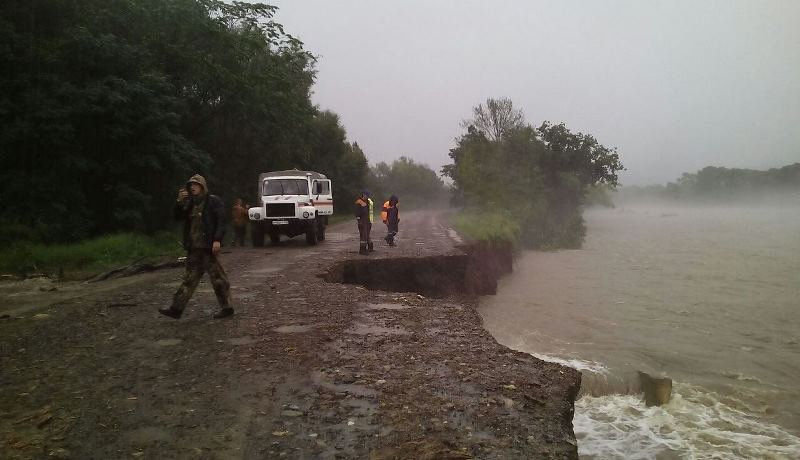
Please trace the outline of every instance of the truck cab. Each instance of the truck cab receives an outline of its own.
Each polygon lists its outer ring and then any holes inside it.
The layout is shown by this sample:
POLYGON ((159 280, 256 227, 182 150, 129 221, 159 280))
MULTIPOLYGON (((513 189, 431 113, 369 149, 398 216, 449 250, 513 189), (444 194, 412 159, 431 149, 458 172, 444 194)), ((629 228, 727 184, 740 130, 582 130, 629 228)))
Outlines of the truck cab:
POLYGON ((329 216, 333 215, 333 198, 331 181, 323 174, 313 171, 293 170, 260 173, 258 181, 258 194, 260 206, 249 208, 248 213, 251 224, 251 231, 253 247, 263 247, 265 236, 269 236, 271 244, 279 244, 281 235, 292 238, 305 233, 307 244, 314 245, 325 239, 325 232, 329 216))

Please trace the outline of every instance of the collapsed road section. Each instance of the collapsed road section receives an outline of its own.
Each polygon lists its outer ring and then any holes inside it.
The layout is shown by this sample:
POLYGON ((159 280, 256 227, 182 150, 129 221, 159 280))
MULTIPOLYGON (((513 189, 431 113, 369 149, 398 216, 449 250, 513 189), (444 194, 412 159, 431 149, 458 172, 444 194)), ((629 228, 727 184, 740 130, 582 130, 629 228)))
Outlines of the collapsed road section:
POLYGON ((137 458, 577 458, 577 450, 571 422, 581 376, 573 369, 542 361, 498 344, 483 328, 476 309, 477 295, 496 290, 496 275, 510 268, 510 252, 498 251, 488 258, 488 248, 457 248, 437 213, 406 213, 400 247, 377 246, 372 256, 358 256, 357 236, 349 224, 330 226, 325 242, 312 248, 294 239, 269 249, 238 248, 223 255, 237 308, 236 315, 220 322, 209 319, 215 304, 212 288, 204 282, 180 320, 165 318, 156 312, 170 297, 182 274, 179 269, 139 275, 113 286, 107 281, 51 292, 37 290, 27 295, 0 290, 0 310, 14 312, 0 321, 0 363, 2 367, 0 442, 6 458, 137 458), (21 298, 37 299, 24 309, 13 308, 21 298))
POLYGON ((328 271, 322 274, 322 278, 329 282, 361 285, 369 289, 398 292, 413 292, 432 297, 443 297, 455 295, 491 295, 496 293, 498 278, 512 270, 513 256, 510 246, 506 245, 491 246, 474 244, 457 248, 463 253, 456 254, 407 257, 384 257, 376 259, 349 259, 337 263, 328 271))

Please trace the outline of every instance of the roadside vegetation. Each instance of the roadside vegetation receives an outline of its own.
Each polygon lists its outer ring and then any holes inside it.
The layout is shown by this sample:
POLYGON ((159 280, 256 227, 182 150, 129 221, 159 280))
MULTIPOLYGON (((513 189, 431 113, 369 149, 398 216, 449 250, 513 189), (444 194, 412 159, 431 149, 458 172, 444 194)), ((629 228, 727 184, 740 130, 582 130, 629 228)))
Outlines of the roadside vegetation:
POLYGON ((545 121, 537 129, 525 121, 524 114, 507 99, 490 99, 474 108, 472 118, 461 122, 466 132, 456 140, 456 146, 449 152, 453 163, 445 166, 442 172, 454 181, 455 201, 469 211, 457 219, 457 225, 470 237, 492 240, 507 239, 523 247, 538 248, 575 248, 581 246, 586 230, 582 214, 588 193, 599 186, 612 189, 618 185, 618 172, 624 169, 616 149, 605 147, 589 134, 573 133, 563 123, 555 124, 545 121))
POLYGON ((92 238, 72 243, 48 244, 19 241, 6 246, 0 250, 0 273, 24 276, 36 274, 40 274, 61 279, 84 279, 103 272, 126 265, 134 261, 142 263, 155 263, 185 255, 180 242, 181 237, 178 231, 163 231, 152 235, 126 233, 92 238))
POLYGON ((462 211, 453 217, 453 225, 463 235, 473 240, 487 243, 491 246, 496 245, 503 246, 507 244, 518 245, 521 233, 520 223, 522 219, 516 219, 507 211, 490 211, 475 209, 462 211))

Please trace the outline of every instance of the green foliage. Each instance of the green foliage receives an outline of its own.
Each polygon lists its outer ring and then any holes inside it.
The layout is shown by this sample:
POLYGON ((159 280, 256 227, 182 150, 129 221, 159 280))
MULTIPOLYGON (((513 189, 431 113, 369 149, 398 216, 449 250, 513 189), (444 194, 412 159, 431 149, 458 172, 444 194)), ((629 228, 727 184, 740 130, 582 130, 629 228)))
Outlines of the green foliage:
POLYGON ((0 4, 0 122, 0 220, 9 228, 28 228, 32 238, 50 242, 71 241, 93 235, 119 231, 155 231, 168 225, 175 191, 195 171, 207 176, 212 192, 229 199, 254 196, 257 173, 270 170, 308 167, 330 175, 339 194, 361 187, 368 169, 363 152, 354 144, 348 144, 335 114, 318 111, 310 100, 315 58, 273 18, 276 8, 270 5, 212 0, 83 0, 74 2, 59 0, 9 0, 0 4))
POLYGON ((503 210, 491 211, 487 212, 479 209, 473 209, 471 210, 466 210, 456 215, 453 220, 454 226, 460 233, 473 240, 489 242, 490 243, 514 243, 518 242, 521 235, 520 219, 514 216, 509 211, 503 210))
POLYGON ((164 231, 151 236, 130 233, 110 235, 81 241, 77 243, 49 245, 20 241, 10 244, 0 251, 0 273, 14 273, 23 275, 33 273, 42 273, 74 279, 85 277, 137 261, 159 260, 184 254, 179 233, 172 231, 164 231))
POLYGON ((449 151, 453 163, 443 168, 443 173, 453 179, 460 204, 477 208, 488 215, 503 211, 519 223, 519 237, 524 245, 535 247, 579 247, 586 232, 581 208, 588 190, 601 184, 613 189, 618 183, 617 171, 624 169, 615 150, 601 145, 590 135, 570 132, 563 123, 555 125, 545 122, 537 129, 527 125, 512 125, 495 131, 497 138, 487 137, 484 129, 477 129, 478 123, 465 123, 468 131, 457 140, 457 146, 449 151))
POLYGON ((397 195, 404 208, 415 208, 436 206, 444 201, 446 191, 442 179, 431 169, 426 165, 418 163, 408 157, 402 156, 390 165, 384 162, 379 163, 370 169, 368 188, 376 201, 380 201, 380 205, 392 195, 397 195))

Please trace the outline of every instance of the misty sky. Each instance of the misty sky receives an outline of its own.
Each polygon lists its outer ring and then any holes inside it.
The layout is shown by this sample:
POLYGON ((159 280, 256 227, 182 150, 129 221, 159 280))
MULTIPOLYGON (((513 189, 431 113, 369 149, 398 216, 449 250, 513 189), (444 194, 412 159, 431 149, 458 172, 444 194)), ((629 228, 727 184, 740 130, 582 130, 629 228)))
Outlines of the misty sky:
POLYGON ((438 169, 449 161, 447 153, 463 130, 458 123, 469 116, 471 108, 489 97, 509 97, 535 126, 546 120, 566 123, 571 130, 593 134, 603 145, 616 146, 627 169, 621 176, 624 185, 664 183, 708 165, 762 169, 800 162, 800 1, 455 1, 385 1, 265 0, 280 7, 275 19, 319 57, 314 102, 339 114, 351 140, 359 142, 372 164, 405 155, 438 169))

